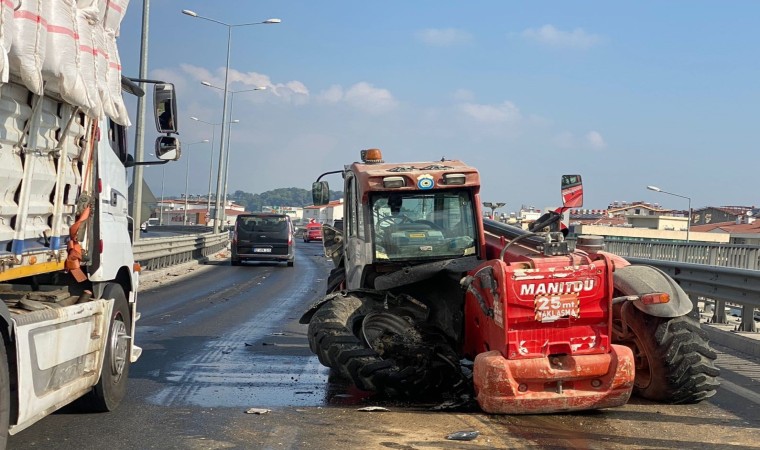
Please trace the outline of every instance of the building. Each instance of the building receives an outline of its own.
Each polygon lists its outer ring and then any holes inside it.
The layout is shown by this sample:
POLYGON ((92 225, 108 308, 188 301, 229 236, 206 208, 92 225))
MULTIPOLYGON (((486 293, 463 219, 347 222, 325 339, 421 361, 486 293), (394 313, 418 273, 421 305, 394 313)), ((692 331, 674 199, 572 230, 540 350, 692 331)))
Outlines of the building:
POLYGON ((280 206, 262 206, 261 211, 265 212, 283 214, 285 214, 289 216, 292 222, 297 224, 301 222, 303 218, 304 211, 304 207, 280 206))
POLYGON ((312 220, 324 224, 332 225, 335 219, 343 219, 343 197, 341 199, 329 202, 327 205, 319 206, 308 206, 303 208, 303 221, 308 222, 312 220))
POLYGON ((692 226, 692 231, 704 232, 724 236, 728 235, 729 243, 733 244, 754 245, 760 245, 760 221, 755 216, 754 211, 749 211, 753 214, 746 214, 738 217, 734 222, 724 222, 692 226))
MULTIPOLYGON (((731 222, 736 223, 736 221, 741 219, 742 216, 746 217, 748 212, 752 212, 758 210, 754 207, 742 206, 725 206, 715 207, 710 206, 703 208, 692 210, 692 226, 697 225, 704 225, 709 224, 731 222)), ((756 214, 752 217, 758 217, 756 214)))

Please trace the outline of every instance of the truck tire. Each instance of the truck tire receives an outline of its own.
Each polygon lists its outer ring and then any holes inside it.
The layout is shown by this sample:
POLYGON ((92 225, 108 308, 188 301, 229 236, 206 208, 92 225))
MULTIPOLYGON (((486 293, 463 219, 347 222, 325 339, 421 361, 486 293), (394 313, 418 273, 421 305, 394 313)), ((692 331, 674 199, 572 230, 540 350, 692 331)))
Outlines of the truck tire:
MULTIPOLYGON (((452 375, 452 361, 439 361, 435 358, 431 359, 429 364, 400 366, 396 358, 390 356, 382 357, 359 337, 357 326, 365 315, 378 310, 372 300, 366 301, 354 295, 338 296, 322 305, 311 318, 308 329, 309 345, 322 364, 338 372, 341 376, 350 380, 361 390, 378 392, 395 398, 422 398, 440 394, 455 384, 456 377, 452 375)), ((430 343, 432 352, 449 355, 457 361, 455 354, 445 342, 445 338, 428 333, 425 340, 430 343)))
POLYGON ((0 331, 0 449, 5 449, 7 444, 8 431, 9 427, 10 407, 10 381, 8 363, 7 352, 5 346, 5 336, 0 331))
POLYGON ((104 289, 103 298, 114 298, 114 304, 109 327, 109 332, 105 350, 105 354, 100 379, 91 392, 81 399, 79 406, 86 410, 96 412, 106 412, 114 410, 125 397, 131 358, 130 352, 129 331, 131 327, 130 312, 124 291, 120 285, 110 282, 104 289))
POLYGON ((679 404, 697 403, 714 395, 719 384, 716 378, 719 374, 719 370, 714 364, 717 355, 709 346, 706 332, 701 329, 698 321, 687 315, 673 318, 661 318, 648 315, 629 304, 625 304, 620 308, 615 308, 616 313, 612 323, 619 340, 618 344, 626 345, 633 350, 635 366, 634 394, 647 399, 664 403, 679 404), (625 316, 625 321, 621 320, 621 316, 625 316), (623 329, 624 322, 627 329, 623 329))

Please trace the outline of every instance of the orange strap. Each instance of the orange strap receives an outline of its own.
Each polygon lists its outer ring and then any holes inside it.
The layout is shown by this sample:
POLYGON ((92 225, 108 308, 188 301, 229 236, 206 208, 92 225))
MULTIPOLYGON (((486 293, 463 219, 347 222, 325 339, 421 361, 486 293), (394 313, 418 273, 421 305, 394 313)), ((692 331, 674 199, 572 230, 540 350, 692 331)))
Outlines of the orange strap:
POLYGON ((90 212, 90 207, 87 206, 74 224, 70 228, 69 239, 67 246, 67 258, 64 266, 66 270, 70 272, 77 282, 84 282, 87 278, 83 271, 81 270, 82 250, 81 244, 78 240, 78 231, 82 224, 89 218, 90 212))

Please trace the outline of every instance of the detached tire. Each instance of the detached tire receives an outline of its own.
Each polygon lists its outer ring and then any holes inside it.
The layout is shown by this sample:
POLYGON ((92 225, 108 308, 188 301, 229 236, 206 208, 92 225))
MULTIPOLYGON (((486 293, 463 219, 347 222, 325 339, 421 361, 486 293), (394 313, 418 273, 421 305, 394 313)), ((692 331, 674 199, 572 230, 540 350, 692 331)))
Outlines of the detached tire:
POLYGON ((613 326, 620 339, 618 343, 630 347, 634 353, 635 367, 634 394, 647 399, 664 403, 679 404, 697 403, 714 395, 719 384, 716 378, 719 374, 719 369, 713 364, 717 356, 709 346, 707 336, 696 320, 688 316, 683 316, 672 318, 661 318, 648 315, 629 304, 624 304, 622 308, 616 308, 616 315, 613 326), (625 317, 627 331, 623 329, 621 315, 625 317))
POLYGON ((129 306, 123 289, 117 284, 109 283, 104 290, 103 298, 114 298, 114 304, 110 322, 108 338, 106 344, 104 360, 100 379, 89 394, 82 398, 80 405, 83 409, 95 412, 105 412, 115 410, 126 395, 127 382, 131 358, 129 353, 130 347, 129 330, 131 325, 129 306))
POLYGON ((9 425, 10 409, 10 381, 7 354, 5 346, 5 336, 0 331, 0 449, 6 449, 9 425))
MULTIPOLYGON (((322 364, 333 369, 343 377, 349 379, 361 390, 374 391, 396 398, 417 398, 440 394, 441 389, 448 389, 452 384, 446 376, 446 363, 434 361, 429 364, 401 367, 395 358, 381 356, 359 337, 361 320, 366 314, 380 310, 382 303, 362 299, 352 295, 335 297, 321 306, 312 316, 308 329, 308 336, 310 348, 318 357, 322 364)), ((436 343, 435 350, 443 346, 434 335, 428 335, 431 341, 436 343)), ((447 353, 444 349, 438 353, 447 353)))

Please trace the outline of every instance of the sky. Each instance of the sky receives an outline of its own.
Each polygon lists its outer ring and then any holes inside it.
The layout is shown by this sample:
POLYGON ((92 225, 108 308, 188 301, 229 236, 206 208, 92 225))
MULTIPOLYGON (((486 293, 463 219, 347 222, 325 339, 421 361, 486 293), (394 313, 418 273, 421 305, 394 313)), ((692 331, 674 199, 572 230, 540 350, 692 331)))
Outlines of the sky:
MULTIPOLYGON (((686 199, 646 190, 648 184, 691 199, 691 206, 760 205, 758 134, 760 115, 759 2, 734 1, 730 8, 718 1, 623 2, 386 0, 381 2, 256 0, 153 0, 150 5, 149 76, 176 83, 183 159, 163 166, 145 167, 145 177, 155 194, 176 195, 184 192, 187 177, 189 194, 207 194, 210 168, 215 190, 220 127, 193 121, 192 116, 211 123, 222 123, 222 92, 202 85, 201 80, 224 86, 228 27, 182 14, 183 9, 230 24, 260 22, 270 18, 281 18, 281 24, 234 27, 231 34, 230 90, 266 89, 234 94, 230 140, 229 193, 239 190, 255 193, 282 187, 309 188, 318 175, 358 160, 360 149, 381 148, 388 163, 460 159, 481 171, 481 200, 508 204, 500 212, 517 211, 523 205, 541 208, 560 204, 560 175, 574 173, 583 175, 586 209, 602 209, 614 201, 646 201, 674 209, 686 209, 686 199)), ((142 1, 131 0, 118 40, 124 75, 138 75, 142 1)), ((152 152, 154 134, 150 118, 145 153, 152 152)), ((340 176, 330 176, 331 189, 342 189, 340 176)))

